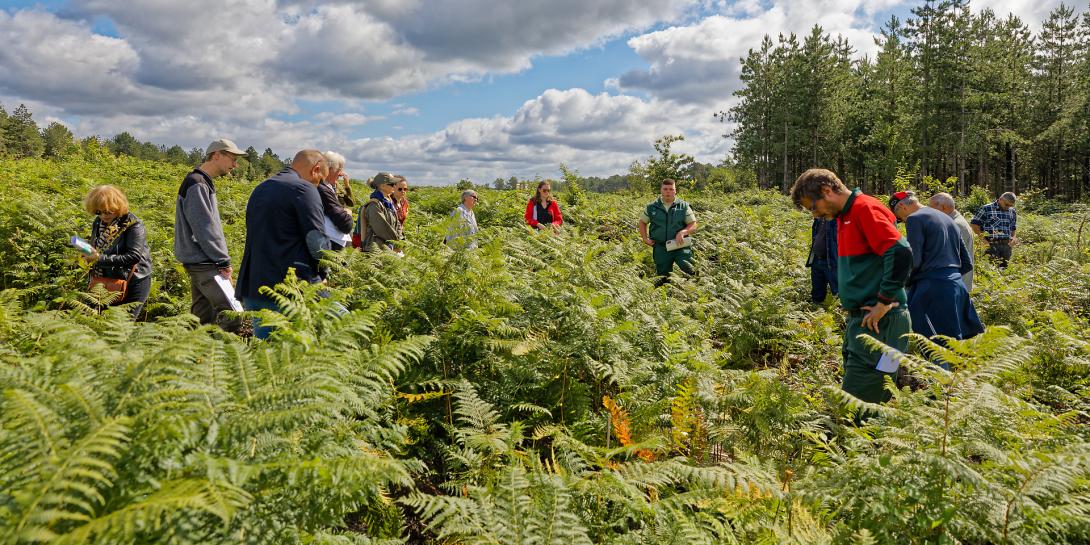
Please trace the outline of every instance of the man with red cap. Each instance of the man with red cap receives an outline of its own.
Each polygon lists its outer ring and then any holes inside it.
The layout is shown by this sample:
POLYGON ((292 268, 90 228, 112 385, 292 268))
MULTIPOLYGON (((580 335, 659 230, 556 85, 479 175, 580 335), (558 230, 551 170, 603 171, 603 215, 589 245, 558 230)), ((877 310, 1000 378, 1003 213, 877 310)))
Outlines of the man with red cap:
POLYGON ((959 340, 973 337, 984 330, 962 279, 962 274, 970 272, 973 267, 970 255, 953 220, 942 211, 922 206, 912 191, 902 191, 891 195, 889 206, 898 219, 905 222, 908 242, 912 250, 912 270, 907 285, 908 307, 912 320, 913 331, 942 343, 936 336, 950 337, 959 340))

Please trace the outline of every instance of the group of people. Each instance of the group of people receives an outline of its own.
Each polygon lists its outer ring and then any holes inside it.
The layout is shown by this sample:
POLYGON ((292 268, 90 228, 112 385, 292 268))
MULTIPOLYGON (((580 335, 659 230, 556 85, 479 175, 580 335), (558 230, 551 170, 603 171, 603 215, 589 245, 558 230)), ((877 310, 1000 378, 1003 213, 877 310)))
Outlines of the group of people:
MULTIPOLYGON (((1002 268, 1011 256, 1010 245, 1015 242, 1016 217, 1014 193, 1004 193, 998 200, 981 208, 970 223, 956 210, 952 195, 937 192, 924 207, 912 191, 895 192, 885 204, 857 189, 850 190, 831 170, 809 169, 800 176, 790 191, 793 202, 813 215, 811 250, 806 264, 811 268, 812 299, 816 304, 824 301, 827 291, 838 297, 848 315, 843 345, 844 371, 842 389, 867 402, 883 402, 890 397, 884 386, 884 377, 896 374, 898 361, 869 347, 859 336, 868 335, 902 352, 909 348, 905 334, 912 330, 942 345, 948 339, 969 339, 985 331, 971 300, 974 232, 989 246, 985 254, 993 257, 1002 268), (904 222, 907 236, 902 236, 895 223, 904 222)), ((946 362, 934 362, 948 369, 946 362)))
MULTIPOLYGON (((373 191, 365 202, 357 203, 344 167, 346 158, 337 153, 309 149, 298 152, 288 167, 258 185, 250 195, 246 209, 246 239, 236 283, 231 284, 234 271, 220 215, 214 180, 230 172, 245 153, 230 140, 220 139, 208 145, 203 162, 184 178, 175 197, 174 254, 190 279, 191 311, 203 324, 216 324, 228 331, 239 331, 241 319, 226 311, 276 309, 276 303, 260 291, 263 286, 271 287, 283 280, 291 268, 303 280, 320 283, 329 273, 318 265, 323 250, 341 251, 350 245, 366 252, 389 250, 401 254, 396 243, 404 239, 409 207, 407 178, 382 171, 367 182, 373 191), (351 210, 359 203, 355 220, 351 210)), ((123 295, 114 304, 139 303, 132 308, 134 318, 140 315, 150 293, 152 268, 145 226, 130 210, 125 194, 114 185, 95 186, 84 199, 84 209, 94 216, 89 252, 83 259, 90 263, 91 276, 124 280, 123 295)), ((452 213, 452 226, 444 242, 462 248, 475 248, 478 228, 473 210, 479 198, 476 192, 468 189, 461 194, 461 203, 452 213)), ((536 229, 559 229, 564 222, 549 181, 539 183, 534 196, 527 204, 526 223, 536 229)), ((257 324, 254 335, 264 339, 270 330, 257 324)))
MULTIPOLYGON (((844 389, 864 401, 885 401, 884 377, 895 372, 897 364, 868 347, 858 336, 867 334, 899 350, 908 349, 904 334, 912 330, 941 342, 943 338, 968 339, 984 331, 968 294, 972 288, 974 232, 989 246, 985 253, 1005 267, 1016 239, 1015 195, 1008 193, 980 209, 970 224, 959 214, 949 193, 934 194, 925 208, 912 192, 896 192, 887 204, 846 186, 832 171, 811 168, 798 178, 790 192, 793 203, 814 215, 811 249, 806 263, 811 269, 813 302, 822 303, 831 292, 848 312, 844 344, 844 389), (902 236, 895 224, 904 221, 908 237, 902 236)), ((373 193, 359 206, 355 221, 350 208, 356 205, 340 153, 301 150, 286 169, 257 185, 247 202, 245 246, 236 281, 219 210, 214 180, 233 169, 244 152, 225 138, 209 144, 204 161, 183 179, 176 197, 173 253, 190 277, 191 311, 203 324, 215 323, 227 331, 238 331, 242 321, 231 310, 275 309, 277 304, 260 290, 283 281, 291 268, 299 279, 318 283, 329 276, 319 265, 322 251, 357 247, 364 251, 398 251, 409 209, 407 179, 383 171, 368 181, 373 193)), ((95 186, 84 200, 84 210, 94 215, 88 260, 94 274, 128 281, 121 303, 135 302, 133 313, 138 317, 150 292, 152 268, 145 227, 130 210, 125 195, 114 186, 95 186)), ((693 274, 691 235, 698 225, 690 204, 677 198, 677 181, 667 178, 660 183, 660 197, 644 208, 638 222, 640 239, 651 248, 659 280, 667 278, 674 266, 693 274)), ((525 224, 536 230, 558 230, 564 221, 549 181, 542 181, 526 205, 525 224)), ((465 190, 452 214, 446 244, 473 249, 478 229, 474 208, 480 198, 474 190, 465 190)), ((257 324, 254 335, 263 339, 270 331, 257 324)))

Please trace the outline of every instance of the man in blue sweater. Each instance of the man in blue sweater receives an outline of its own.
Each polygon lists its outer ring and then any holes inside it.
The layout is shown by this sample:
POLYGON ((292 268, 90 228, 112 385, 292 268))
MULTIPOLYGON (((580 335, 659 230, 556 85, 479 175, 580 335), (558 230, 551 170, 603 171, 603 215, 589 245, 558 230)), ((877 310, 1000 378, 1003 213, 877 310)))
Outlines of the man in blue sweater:
MULTIPOLYGON (((296 154, 290 167, 259 184, 250 195, 246 211, 246 241, 236 289, 236 298, 240 300, 246 310, 277 309, 273 300, 259 291, 263 287, 272 287, 283 281, 290 269, 294 269, 296 276, 305 281, 320 282, 318 263, 321 251, 330 249, 329 240, 324 231, 324 215, 322 202, 317 187, 328 171, 326 159, 318 150, 304 150, 296 154)), ((255 323, 255 338, 266 338, 270 329, 255 323)))
POLYGON ((912 267, 908 283, 908 305, 914 331, 927 337, 945 336, 960 340, 970 338, 982 332, 983 328, 962 279, 962 274, 972 270, 971 258, 952 219, 941 211, 922 206, 913 192, 898 192, 891 197, 889 205, 898 219, 905 222, 908 242, 912 250, 912 267))

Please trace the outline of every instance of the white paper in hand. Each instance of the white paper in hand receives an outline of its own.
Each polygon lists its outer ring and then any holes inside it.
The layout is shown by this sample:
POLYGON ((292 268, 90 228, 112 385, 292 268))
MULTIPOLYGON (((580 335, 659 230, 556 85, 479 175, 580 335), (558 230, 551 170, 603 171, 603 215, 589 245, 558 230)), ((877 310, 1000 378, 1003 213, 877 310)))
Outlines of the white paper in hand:
POLYGON ((899 368, 899 360, 891 357, 887 354, 883 353, 876 366, 876 370, 886 373, 895 373, 899 368))
POLYGON ((344 246, 351 242, 352 238, 350 233, 346 233, 339 230, 332 222, 328 216, 324 216, 324 223, 323 227, 324 233, 330 240, 344 246))
POLYGON ((225 296, 234 311, 238 312, 242 312, 243 308, 239 301, 234 296, 234 288, 230 281, 221 275, 217 274, 214 278, 217 284, 225 296))
POLYGON ((668 251, 672 251, 683 248, 691 246, 692 242, 690 237, 683 237, 683 241, 682 244, 677 244, 676 239, 671 239, 666 242, 665 246, 668 251))

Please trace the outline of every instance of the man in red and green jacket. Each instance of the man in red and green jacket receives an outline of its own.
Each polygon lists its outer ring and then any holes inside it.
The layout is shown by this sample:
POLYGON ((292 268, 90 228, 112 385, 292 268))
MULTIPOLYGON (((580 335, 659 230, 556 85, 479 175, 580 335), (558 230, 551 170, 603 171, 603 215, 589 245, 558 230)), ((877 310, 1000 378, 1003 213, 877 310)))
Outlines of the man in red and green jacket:
POLYGON ((903 337, 912 327, 907 308, 905 286, 912 264, 912 253, 908 243, 895 226, 896 218, 883 203, 857 189, 849 190, 833 172, 823 169, 809 169, 796 180, 790 192, 795 205, 810 211, 816 217, 838 220, 838 279, 841 304, 848 313, 843 348, 844 368, 843 389, 861 400, 872 402, 887 401, 890 396, 884 388, 884 378, 896 374, 897 362, 878 351, 869 348, 857 337, 868 335, 902 352, 908 349, 908 339, 903 337))

